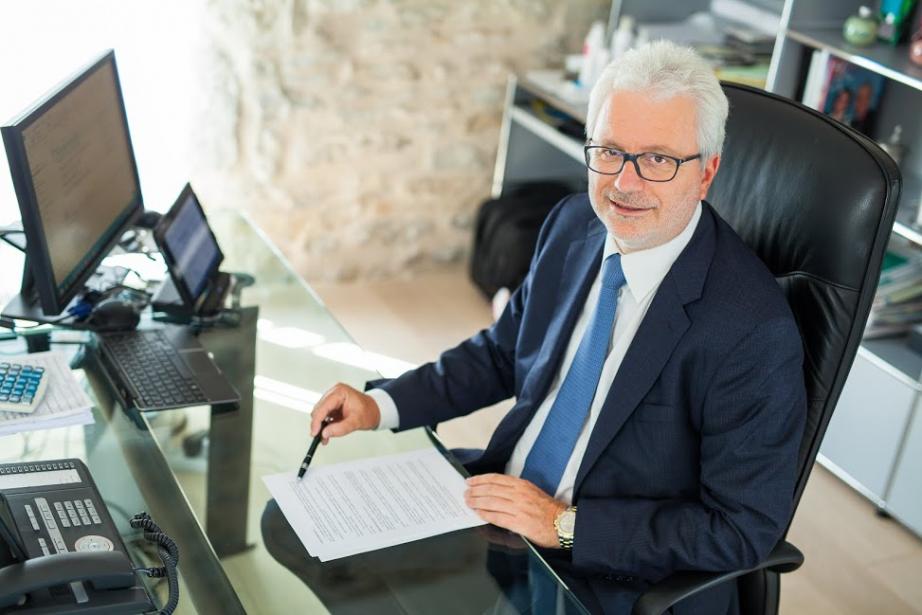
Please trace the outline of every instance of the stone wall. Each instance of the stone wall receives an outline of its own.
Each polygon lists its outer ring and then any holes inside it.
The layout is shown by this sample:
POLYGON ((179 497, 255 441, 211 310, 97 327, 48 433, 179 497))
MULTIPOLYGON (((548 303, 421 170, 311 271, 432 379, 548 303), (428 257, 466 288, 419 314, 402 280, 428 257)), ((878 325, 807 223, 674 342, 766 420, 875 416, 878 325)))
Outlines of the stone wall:
POLYGON ((405 274, 461 261, 467 256, 476 206, 489 195, 508 73, 561 63, 563 54, 577 50, 591 20, 605 17, 609 3, 598 0, 238 0, 214 0, 204 5, 204 48, 196 56, 203 82, 205 116, 196 124, 207 127, 197 138, 193 180, 207 204, 244 210, 273 238, 300 273, 310 280, 342 280, 405 274))

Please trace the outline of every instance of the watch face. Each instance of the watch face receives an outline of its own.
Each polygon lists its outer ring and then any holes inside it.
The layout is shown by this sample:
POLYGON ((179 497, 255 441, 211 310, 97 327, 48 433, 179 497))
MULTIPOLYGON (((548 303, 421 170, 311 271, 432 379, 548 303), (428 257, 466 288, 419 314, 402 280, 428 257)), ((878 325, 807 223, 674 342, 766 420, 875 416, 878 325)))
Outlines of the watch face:
POLYGON ((569 535, 573 535, 575 528, 575 511, 571 510, 567 510, 561 514, 559 524, 560 531, 564 534, 569 535))

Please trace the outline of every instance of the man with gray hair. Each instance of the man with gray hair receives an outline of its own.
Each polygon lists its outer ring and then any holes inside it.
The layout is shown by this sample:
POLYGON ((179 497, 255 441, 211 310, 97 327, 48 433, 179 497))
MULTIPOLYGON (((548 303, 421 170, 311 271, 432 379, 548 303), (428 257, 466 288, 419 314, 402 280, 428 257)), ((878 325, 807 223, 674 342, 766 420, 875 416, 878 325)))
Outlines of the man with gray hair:
MULTIPOLYGON (((494 432, 487 448, 465 461, 472 474, 466 501, 485 521, 521 534, 539 547, 586 605, 594 612, 624 613, 643 588, 678 570, 724 571, 754 566, 768 554, 786 528, 791 512, 797 454, 806 413, 801 341, 794 318, 773 276, 704 199, 718 169, 729 103, 709 66, 690 49, 658 41, 626 53, 607 68, 592 91, 586 128, 589 193, 568 196, 551 212, 541 232, 528 276, 494 325, 442 354, 440 358, 392 380, 375 382, 368 395, 340 383, 329 390, 313 410, 312 435, 322 428, 325 441, 359 429, 407 429, 459 417, 514 395, 516 403, 494 432), (321 421, 333 412, 340 420, 323 427, 321 421)), ((738 608, 734 584, 709 589, 676 606, 675 613, 734 613, 738 608)))

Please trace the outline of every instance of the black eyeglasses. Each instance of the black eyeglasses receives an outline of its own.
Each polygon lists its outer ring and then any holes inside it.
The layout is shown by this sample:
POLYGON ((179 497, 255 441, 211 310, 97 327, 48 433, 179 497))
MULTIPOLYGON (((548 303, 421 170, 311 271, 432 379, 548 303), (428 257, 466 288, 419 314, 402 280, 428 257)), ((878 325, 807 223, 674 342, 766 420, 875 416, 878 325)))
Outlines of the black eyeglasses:
POLYGON ((701 157, 700 153, 684 158, 676 157, 654 152, 645 152, 633 154, 604 146, 586 145, 584 149, 586 164, 589 169, 597 173, 607 175, 616 175, 621 173, 626 162, 630 161, 634 166, 638 176, 645 180, 655 182, 669 182, 676 176, 681 165, 701 157))

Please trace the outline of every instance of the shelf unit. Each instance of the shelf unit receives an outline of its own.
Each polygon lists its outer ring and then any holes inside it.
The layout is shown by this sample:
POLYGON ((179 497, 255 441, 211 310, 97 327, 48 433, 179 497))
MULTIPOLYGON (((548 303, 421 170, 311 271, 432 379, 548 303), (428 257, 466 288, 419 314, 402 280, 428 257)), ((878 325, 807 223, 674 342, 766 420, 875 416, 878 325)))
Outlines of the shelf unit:
MULTIPOLYGON (((820 450, 819 461, 886 512, 920 535, 922 531, 922 449, 922 355, 908 347, 907 336, 863 341, 820 450)), ((770 91, 799 100, 814 51, 822 51, 885 77, 887 81, 870 137, 884 142, 896 124, 903 125, 903 139, 909 148, 901 163, 904 180, 900 206, 893 230, 893 241, 922 250, 922 226, 915 224, 922 201, 922 124, 917 117, 922 106, 922 69, 908 61, 908 45, 892 46, 882 43, 860 48, 847 43, 840 32, 846 18, 856 13, 863 0, 786 0, 766 87, 770 91)))
POLYGON ((552 113, 561 115, 561 124, 567 118, 577 127, 585 123, 586 103, 568 100, 558 94, 556 89, 545 85, 555 81, 546 72, 540 82, 526 77, 510 76, 507 86, 506 100, 492 187, 493 198, 497 198, 516 185, 531 181, 555 180, 567 184, 575 191, 584 191, 588 185, 583 155, 583 138, 561 132, 558 123, 547 117, 540 117, 534 108, 536 104, 550 108, 552 113))
MULTIPOLYGON (((909 348, 906 337, 865 340, 861 346, 818 457, 818 461, 903 524, 922 536, 922 451, 922 355, 909 348)), ((882 44, 860 49, 847 44, 840 35, 842 22, 857 10, 861 0, 786 0, 769 72, 767 89, 799 101, 813 51, 820 50, 887 77, 888 81, 872 138, 883 142, 895 123, 901 123, 909 150, 902 163, 904 177, 903 196, 893 232, 894 240, 922 249, 922 228, 916 221, 922 195, 922 124, 917 117, 922 105, 922 70, 908 62, 906 46, 894 48, 882 44)), ((510 77, 493 184, 493 197, 522 181, 556 179, 569 183, 576 190, 586 190, 586 173, 582 156, 583 136, 576 130, 586 119, 586 104, 560 93, 568 91, 545 72, 532 77, 526 76, 510 77), (568 131, 559 129, 569 117, 568 131)))
POLYGON ((882 43, 865 48, 861 48, 850 45, 842 37, 841 29, 806 28, 801 30, 790 29, 785 33, 786 37, 810 48, 826 50, 835 56, 918 90, 922 90, 922 69, 909 62, 906 46, 893 47, 882 43))

